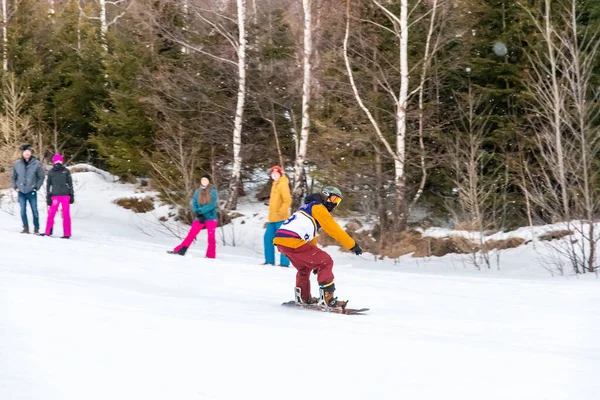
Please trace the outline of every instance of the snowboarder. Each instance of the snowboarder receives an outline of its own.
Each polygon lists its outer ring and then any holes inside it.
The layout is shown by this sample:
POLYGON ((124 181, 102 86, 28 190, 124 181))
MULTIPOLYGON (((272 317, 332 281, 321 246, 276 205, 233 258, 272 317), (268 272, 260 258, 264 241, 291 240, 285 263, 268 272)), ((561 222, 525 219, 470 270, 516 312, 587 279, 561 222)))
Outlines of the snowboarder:
POLYGON ((63 239, 69 239, 71 236, 71 228, 70 205, 74 203, 74 192, 72 178, 69 170, 63 164, 63 157, 59 154, 55 154, 52 160, 53 166, 49 173, 46 185, 47 191, 46 200, 49 207, 45 233, 46 237, 52 234, 54 219, 60 205, 62 209, 63 225, 63 239))
POLYGON ((29 144, 25 144, 21 147, 22 155, 21 159, 15 162, 11 176, 11 183, 13 188, 18 194, 18 199, 20 207, 23 229, 21 233, 30 234, 27 213, 27 203, 29 203, 33 215, 34 233, 39 233, 39 215, 37 201, 37 191, 42 187, 45 177, 44 171, 41 164, 36 158, 32 156, 32 148, 29 144))
POLYGON ((307 303, 313 303, 317 302, 326 306, 335 308, 340 307, 344 308, 347 302, 341 301, 334 297, 335 290, 332 258, 324 251, 317 247, 317 233, 322 228, 329 235, 357 255, 362 254, 362 249, 338 224, 330 214, 342 200, 342 194, 339 188, 328 186, 319 193, 312 194, 306 197, 303 206, 284 222, 282 226, 276 233, 274 241, 280 252, 286 255, 297 270, 296 281, 296 287, 300 288, 302 302, 307 303), (322 298, 317 299, 311 297, 310 286, 310 271, 316 274, 319 285, 322 290, 322 298))
MULTIPOLYGON (((270 171, 270 176, 273 181, 270 197, 268 221, 264 238, 264 245, 265 261, 264 265, 275 265, 275 248, 273 242, 276 232, 290 215, 290 209, 292 202, 289 185, 289 179, 284 174, 281 166, 273 166, 270 171)), ((282 253, 280 256, 280 267, 289 267, 290 260, 282 253)))
POLYGON ((206 253, 206 258, 215 258, 216 254, 216 247, 215 232, 217 225, 217 213, 218 195, 216 190, 210 182, 210 175, 204 175, 201 179, 201 184, 200 188, 195 190, 191 203, 191 208, 195 215, 195 219, 188 234, 181 244, 167 253, 174 254, 184 255, 200 231, 206 226, 208 235, 208 247, 206 253))

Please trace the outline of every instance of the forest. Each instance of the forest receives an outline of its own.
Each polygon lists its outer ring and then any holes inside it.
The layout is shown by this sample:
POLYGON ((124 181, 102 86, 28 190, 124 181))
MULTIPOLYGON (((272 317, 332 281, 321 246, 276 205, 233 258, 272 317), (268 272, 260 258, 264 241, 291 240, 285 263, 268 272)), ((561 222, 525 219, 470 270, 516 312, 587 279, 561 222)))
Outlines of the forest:
POLYGON ((31 143, 37 157, 48 163, 54 153, 63 153, 66 163, 87 162, 119 176, 124 182, 147 177, 165 202, 186 207, 202 173, 210 173, 220 191, 223 212, 233 212, 255 172, 281 164, 289 175, 296 204, 308 193, 329 184, 339 187, 345 195, 339 214, 358 216, 373 224, 376 237, 392 241, 413 226, 443 225, 483 232, 565 221, 586 221, 584 236, 594 247, 599 237, 593 223, 600 212, 600 102, 600 2, 591 0, 24 0, 2 0, 0 124, 0 182, 5 183, 22 143, 31 143))

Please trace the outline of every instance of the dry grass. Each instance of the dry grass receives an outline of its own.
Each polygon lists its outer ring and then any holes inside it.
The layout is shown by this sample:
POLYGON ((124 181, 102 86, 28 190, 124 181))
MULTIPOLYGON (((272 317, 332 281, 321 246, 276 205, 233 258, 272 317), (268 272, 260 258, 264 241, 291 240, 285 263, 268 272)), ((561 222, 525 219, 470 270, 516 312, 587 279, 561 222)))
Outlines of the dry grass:
POLYGON ((124 208, 132 211, 136 213, 145 213, 154 210, 154 199, 150 197, 139 198, 135 197, 131 197, 129 198, 121 198, 113 201, 118 205, 124 208))
POLYGON ((489 240, 485 242, 484 247, 488 250, 503 250, 517 247, 525 243, 525 239, 516 237, 506 239, 502 240, 489 240))
MULTIPOLYGON (((392 259, 411 253, 414 258, 432 257, 441 257, 448 254, 472 254, 482 250, 482 245, 462 236, 438 237, 423 236, 419 231, 408 231, 395 235, 386 233, 380 242, 373 239, 373 235, 365 230, 355 234, 348 228, 350 234, 361 246, 366 253, 377 254, 381 258, 386 257, 392 259)), ((517 247, 525 243, 524 239, 515 237, 501 240, 487 240, 484 246, 484 250, 503 250, 517 247)), ((323 246, 340 245, 325 233, 321 232, 318 238, 318 243, 323 246)))
POLYGON ((471 232, 479 231, 479 226, 476 221, 457 221, 455 224, 455 229, 458 230, 466 231, 471 232))
POLYGON ((70 168, 70 172, 73 174, 75 173, 90 172, 90 170, 86 168, 79 167, 77 168, 70 168))
POLYGON ((0 173, 0 190, 7 189, 9 189, 11 186, 10 177, 10 173, 8 172, 2 172, 4 173, 0 173))
POLYGON ((539 237, 540 240, 545 241, 549 241, 563 238, 564 237, 569 236, 574 234, 574 232, 570 230, 556 230, 554 231, 548 232, 540 236, 539 237))

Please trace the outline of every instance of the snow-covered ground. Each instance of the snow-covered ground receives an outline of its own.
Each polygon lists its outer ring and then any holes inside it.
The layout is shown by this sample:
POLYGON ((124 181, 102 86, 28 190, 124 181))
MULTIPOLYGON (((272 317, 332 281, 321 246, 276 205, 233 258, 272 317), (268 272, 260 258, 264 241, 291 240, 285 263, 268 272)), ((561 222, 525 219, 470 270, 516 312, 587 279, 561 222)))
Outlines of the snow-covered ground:
MULTIPOLYGON (((335 315, 283 308, 281 302, 292 298, 295 270, 261 266, 262 230, 266 208, 263 204, 244 204, 237 222, 218 231, 217 260, 204 259, 205 232, 185 258, 164 253, 179 242, 172 234, 184 234, 186 229, 173 222, 162 223, 157 219, 170 211, 165 206, 147 214, 135 214, 112 203, 119 197, 144 196, 129 185, 116 184, 93 173, 75 173, 76 201, 73 211, 73 237, 70 241, 19 234, 18 206, 13 206, 9 194, 3 198, 0 226, 0 400, 185 399, 427 399, 438 400, 545 399, 597 399, 600 392, 600 311, 600 283, 593 275, 582 279, 549 276, 531 245, 501 252, 501 269, 478 271, 469 265, 468 256, 415 259, 407 255, 395 262, 375 261, 369 256, 358 257, 329 248, 335 259, 337 295, 351 300, 350 305, 371 308, 368 316, 335 315)), ((62 233, 60 218, 54 232, 62 233)))

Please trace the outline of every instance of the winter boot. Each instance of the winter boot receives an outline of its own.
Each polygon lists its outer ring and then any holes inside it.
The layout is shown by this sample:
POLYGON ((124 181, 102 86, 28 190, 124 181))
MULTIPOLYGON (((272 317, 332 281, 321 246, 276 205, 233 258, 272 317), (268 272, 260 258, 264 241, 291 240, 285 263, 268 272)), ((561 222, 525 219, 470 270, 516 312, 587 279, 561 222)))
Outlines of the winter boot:
POLYGON ((34 228, 34 234, 39 235, 39 228, 34 228))
POLYGON ((70 236, 62 236, 61 239, 70 239, 70 236))
POLYGON ((344 309, 346 307, 347 301, 341 301, 334 297, 335 287, 334 282, 320 284, 320 292, 319 305, 330 308, 340 308, 344 309))
POLYGON ((177 254, 183 256, 185 255, 189 247, 183 246, 180 250, 176 252, 177 251, 167 251, 168 254, 177 254))
POLYGON ((30 233, 29 230, 28 226, 23 226, 23 230, 20 232, 24 234, 28 234, 30 233))

